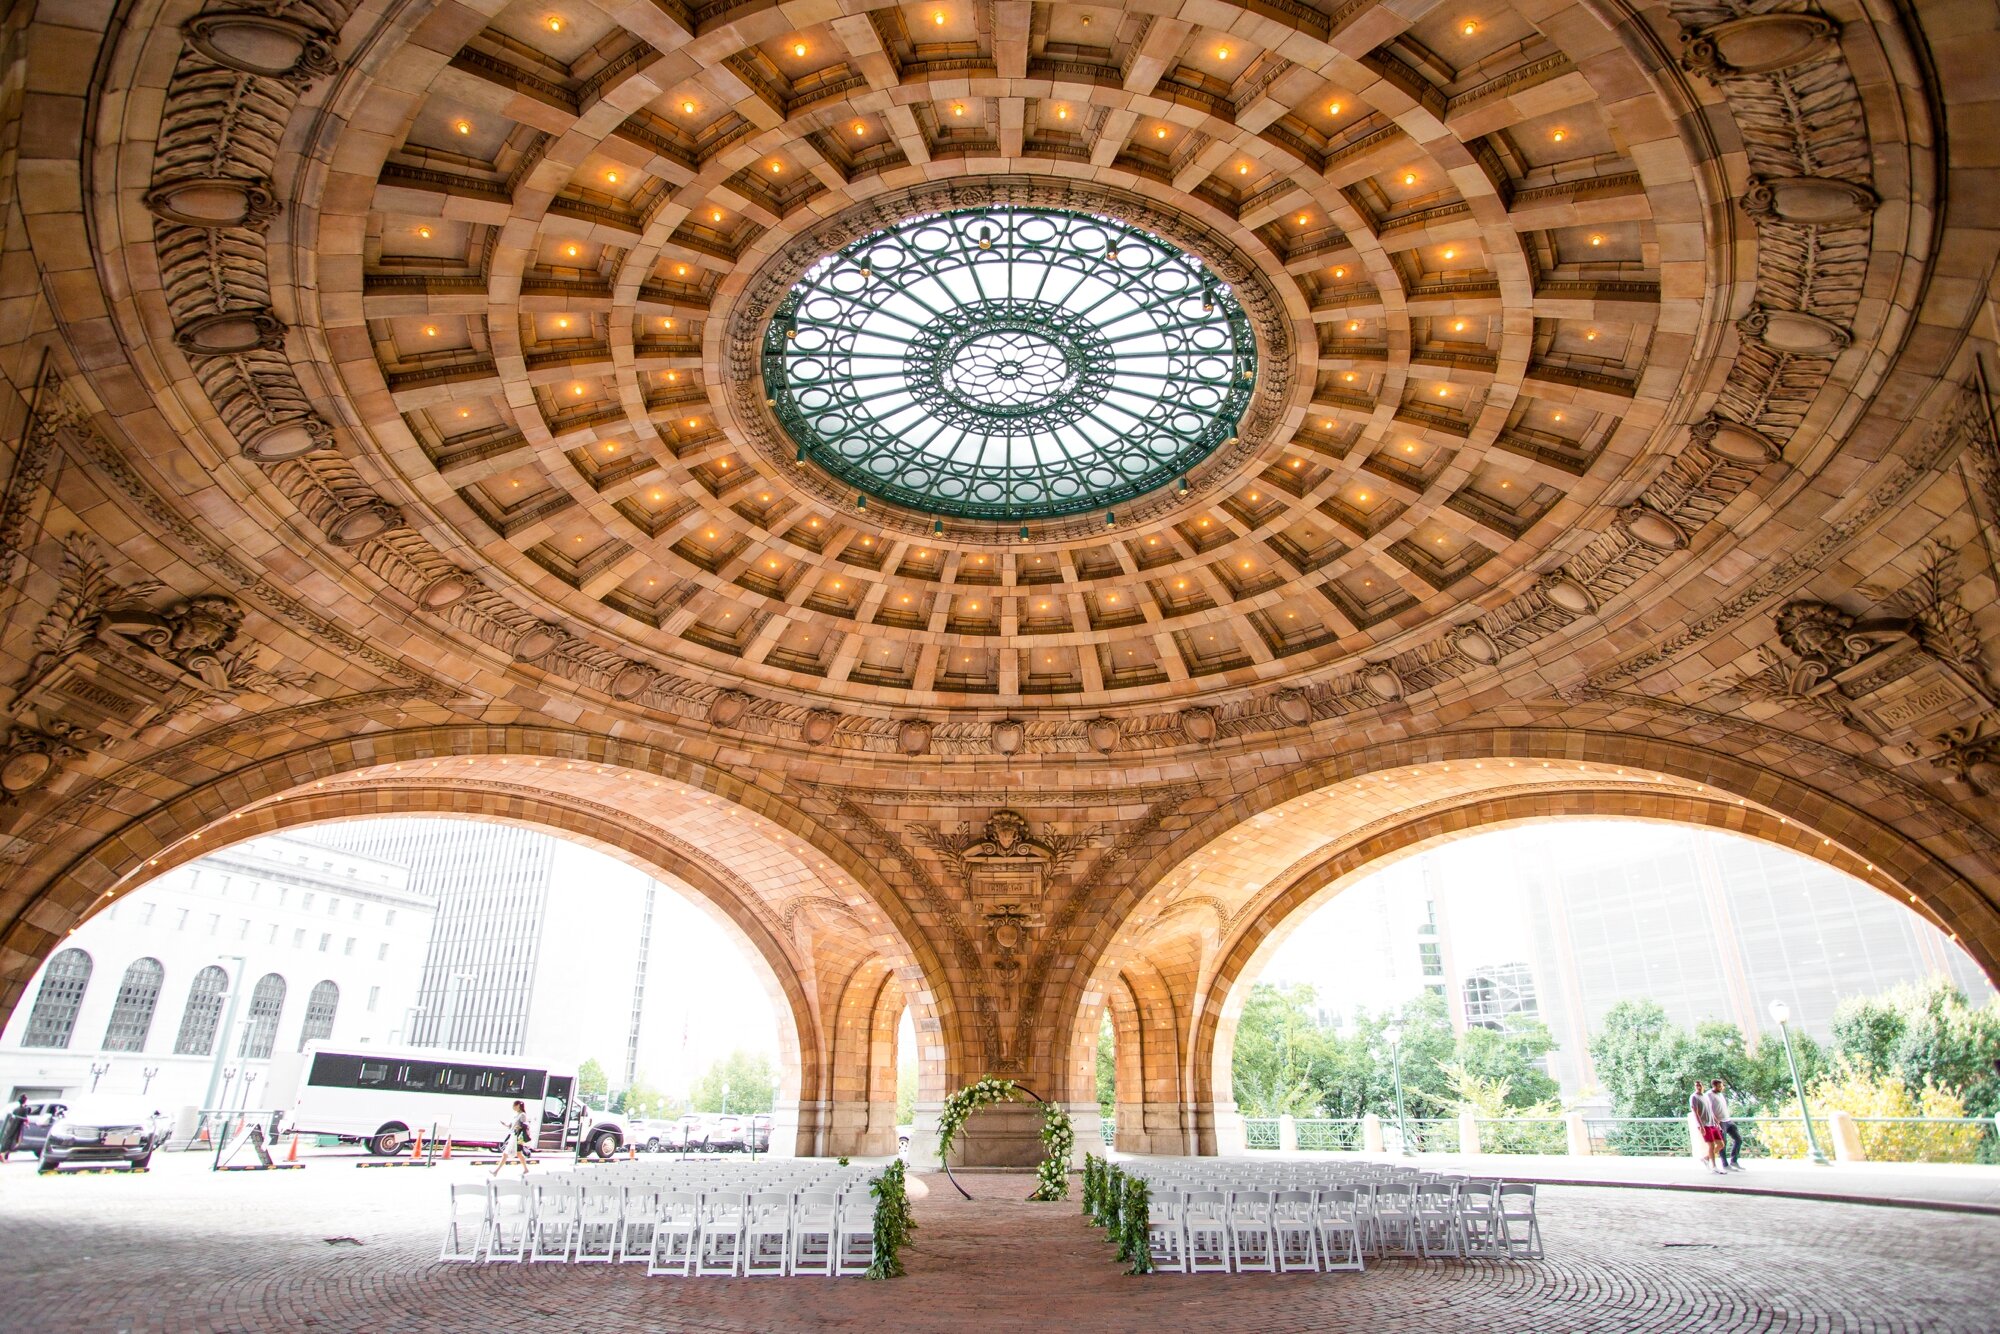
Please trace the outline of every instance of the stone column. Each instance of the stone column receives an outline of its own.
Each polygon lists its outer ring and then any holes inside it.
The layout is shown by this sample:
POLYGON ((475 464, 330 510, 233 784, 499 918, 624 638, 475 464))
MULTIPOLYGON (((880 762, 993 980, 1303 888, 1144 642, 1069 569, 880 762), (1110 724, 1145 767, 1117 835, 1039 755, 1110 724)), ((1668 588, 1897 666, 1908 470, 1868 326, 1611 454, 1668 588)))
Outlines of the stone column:
POLYGON ((1362 1146, 1365 1153, 1382 1154, 1386 1152, 1382 1121, 1378 1114, 1368 1113, 1362 1117, 1362 1146))
POLYGON ((1065 1106, 1071 1120, 1076 1143, 1069 1162, 1072 1167, 1079 1167, 1086 1153, 1102 1158, 1110 1147, 1104 1143, 1102 1135, 1102 1113, 1098 1102, 1069 1102, 1065 1106))
POLYGON ((1471 1111, 1463 1111, 1459 1116, 1460 1152, 1466 1154, 1482 1154, 1480 1131, 1476 1116, 1471 1111))
POLYGON ((1827 1118, 1834 1159, 1840 1162, 1867 1162, 1866 1153, 1859 1135, 1858 1127, 1852 1115, 1842 1110, 1831 1110, 1827 1118))
POLYGON ((1586 1119, 1581 1112, 1572 1111, 1565 1114, 1563 1118, 1566 1140, 1567 1153, 1572 1156, 1590 1156, 1592 1152, 1591 1140, 1586 1119))
POLYGON ((1114 1142, 1110 1147, 1123 1154, 1179 1156, 1190 1156, 1198 1151, 1188 1133, 1194 1111, 1190 1105, 1178 1103, 1120 1102, 1114 1107, 1116 1127, 1114 1142))
POLYGON ((942 1107, 941 1102, 928 1102, 918 1101, 914 1108, 908 1163, 912 1171, 941 1171, 942 1163, 937 1151, 938 1120, 942 1107))
POLYGON ((1279 1151, 1284 1152, 1298 1152, 1298 1135, 1296 1118, 1288 1114, 1279 1117, 1279 1151))
POLYGON ((774 1157, 812 1156, 817 1148, 820 1134, 820 1109, 824 1105, 818 1102, 778 1101, 773 1106, 769 1154, 774 1157))
POLYGON ((1248 1151, 1244 1121, 1234 1101, 1191 1104, 1197 1154, 1217 1156, 1240 1156, 1248 1151))
POLYGON ((1691 1111, 1687 1116, 1686 1120, 1690 1141, 1690 1155, 1697 1162, 1705 1162, 1707 1157, 1707 1145, 1702 1135, 1700 1121, 1691 1111))

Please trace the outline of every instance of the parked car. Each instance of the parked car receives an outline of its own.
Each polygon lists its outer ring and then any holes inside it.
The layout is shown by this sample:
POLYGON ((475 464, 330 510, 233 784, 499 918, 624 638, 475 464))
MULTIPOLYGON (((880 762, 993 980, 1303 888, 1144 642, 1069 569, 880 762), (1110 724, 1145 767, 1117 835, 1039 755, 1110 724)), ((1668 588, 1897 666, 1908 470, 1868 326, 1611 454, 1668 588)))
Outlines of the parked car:
POLYGON ((745 1149, 746 1142, 745 1118, 734 1114, 687 1114, 681 1120, 684 1136, 684 1149, 690 1152, 721 1152, 745 1149))
MULTIPOLYGON (((31 1102, 27 1104, 16 1149, 38 1155, 45 1141, 52 1121, 64 1113, 67 1103, 60 1101, 31 1102)), ((3 1108, 5 1112, 12 1108, 3 1108)))
POLYGON ((681 1150, 685 1143, 686 1132, 681 1122, 675 1120, 655 1119, 632 1120, 629 1127, 634 1143, 642 1150, 649 1152, 676 1152, 681 1150))
POLYGON ((769 1152, 772 1138, 773 1120, 771 1114, 755 1114, 748 1118, 745 1147, 751 1152, 769 1152))
POLYGON ((152 1103, 129 1097, 79 1097, 48 1123, 40 1152, 40 1171, 51 1172, 68 1163, 113 1162, 140 1168, 148 1166, 153 1153, 171 1134, 171 1118, 152 1103))

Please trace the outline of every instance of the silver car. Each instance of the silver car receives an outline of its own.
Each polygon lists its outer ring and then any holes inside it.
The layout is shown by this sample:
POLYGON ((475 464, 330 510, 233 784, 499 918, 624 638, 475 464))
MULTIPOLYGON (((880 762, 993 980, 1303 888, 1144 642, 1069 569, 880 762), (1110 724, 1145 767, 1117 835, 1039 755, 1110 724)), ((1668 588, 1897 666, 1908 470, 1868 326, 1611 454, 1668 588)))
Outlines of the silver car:
POLYGON ((40 1154, 40 1171, 53 1172, 65 1164, 100 1163, 122 1163, 138 1169, 148 1166, 153 1152, 164 1143, 171 1131, 171 1118, 152 1103, 131 1097, 87 1096, 72 1100, 49 1124, 40 1154))

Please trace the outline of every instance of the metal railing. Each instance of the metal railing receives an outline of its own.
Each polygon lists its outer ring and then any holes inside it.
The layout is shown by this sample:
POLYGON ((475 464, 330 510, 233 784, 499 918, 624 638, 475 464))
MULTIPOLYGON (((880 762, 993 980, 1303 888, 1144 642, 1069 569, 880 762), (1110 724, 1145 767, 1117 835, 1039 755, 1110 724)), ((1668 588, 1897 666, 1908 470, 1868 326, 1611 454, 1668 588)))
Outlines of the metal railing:
POLYGON ((1246 1118, 1244 1122, 1246 1148, 1277 1150, 1280 1146, 1279 1123, 1278 1118, 1246 1118))
POLYGON ((1900 1117, 1855 1117, 1855 1122, 1863 1153, 1870 1162, 2000 1163, 2000 1123, 1987 1118, 1900 1117))
POLYGON ((1617 1156, 1668 1156, 1689 1153, 1689 1135, 1686 1117, 1649 1118, 1587 1118, 1585 1123, 1592 1153, 1617 1156))
POLYGON ((1114 1147, 1116 1124, 1115 1117, 1101 1117, 1100 1124, 1102 1141, 1107 1148, 1114 1147))
POLYGON ((1562 1118, 1476 1118, 1481 1152, 1491 1154, 1518 1154, 1563 1155, 1568 1151, 1567 1133, 1562 1118))
POLYGON ((1358 1152, 1363 1148, 1362 1123, 1358 1118, 1342 1119, 1300 1119, 1295 1122, 1299 1150, 1358 1152))
MULTIPOLYGON (((1406 1123, 1407 1131, 1407 1153, 1455 1153, 1461 1149, 1460 1124, 1457 1117, 1449 1118, 1409 1118, 1406 1123)), ((1384 1125, 1385 1135, 1392 1135, 1398 1126, 1397 1122, 1385 1119, 1384 1125)))

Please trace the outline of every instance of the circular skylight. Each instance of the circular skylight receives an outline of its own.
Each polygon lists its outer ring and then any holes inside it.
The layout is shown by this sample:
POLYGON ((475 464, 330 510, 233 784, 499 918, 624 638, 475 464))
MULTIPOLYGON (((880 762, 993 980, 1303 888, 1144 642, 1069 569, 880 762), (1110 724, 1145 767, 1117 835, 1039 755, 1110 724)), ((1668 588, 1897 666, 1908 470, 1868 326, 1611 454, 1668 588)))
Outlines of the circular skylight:
POLYGON ((1228 289, 1200 261, 1146 232, 1103 216, 998 205, 915 218, 861 239, 815 264, 785 296, 765 336, 765 392, 801 455, 868 495, 939 515, 1002 521, 1072 514, 1115 505, 1177 480, 1234 434, 1254 386, 1255 348, 1248 321, 1228 289))

